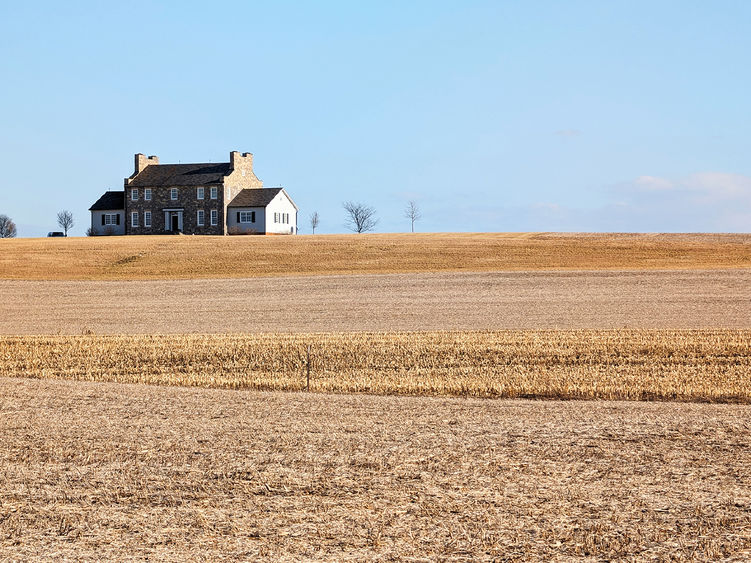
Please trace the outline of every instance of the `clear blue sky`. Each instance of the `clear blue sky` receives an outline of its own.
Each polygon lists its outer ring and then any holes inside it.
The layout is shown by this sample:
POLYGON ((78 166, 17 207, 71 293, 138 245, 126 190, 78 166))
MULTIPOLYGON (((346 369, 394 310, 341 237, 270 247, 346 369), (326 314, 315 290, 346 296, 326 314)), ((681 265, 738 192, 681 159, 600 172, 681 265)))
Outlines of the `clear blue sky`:
POLYGON ((406 200, 416 199, 425 216, 416 226, 422 231, 751 231, 751 1, 387 1, 367 2, 1 2, 0 7, 0 211, 17 221, 20 236, 38 236, 56 228, 55 212, 68 207, 78 220, 73 234, 82 235, 90 222, 88 208, 106 188, 117 189, 132 171, 134 152, 157 154, 162 162, 227 161, 230 149, 254 152, 257 173, 267 186, 284 185, 301 208, 300 232, 309 232, 306 218, 315 209, 321 214, 320 232, 344 232, 343 200, 365 201, 378 209, 379 231, 407 231, 403 210, 406 200))

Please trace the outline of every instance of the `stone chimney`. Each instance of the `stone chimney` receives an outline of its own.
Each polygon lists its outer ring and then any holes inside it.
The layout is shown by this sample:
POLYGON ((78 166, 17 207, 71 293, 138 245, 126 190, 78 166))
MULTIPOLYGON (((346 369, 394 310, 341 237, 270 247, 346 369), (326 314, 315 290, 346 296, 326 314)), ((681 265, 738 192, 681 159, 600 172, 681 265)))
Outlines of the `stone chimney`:
POLYGON ((248 173, 252 173, 253 169, 253 154, 248 152, 242 154, 238 151, 230 151, 230 166, 231 170, 242 169, 244 168, 248 173))
POLYGON ((141 153, 137 153, 135 156, 135 175, 139 174, 142 171, 148 166, 153 164, 158 166, 159 160, 157 156, 148 156, 148 157, 141 153))

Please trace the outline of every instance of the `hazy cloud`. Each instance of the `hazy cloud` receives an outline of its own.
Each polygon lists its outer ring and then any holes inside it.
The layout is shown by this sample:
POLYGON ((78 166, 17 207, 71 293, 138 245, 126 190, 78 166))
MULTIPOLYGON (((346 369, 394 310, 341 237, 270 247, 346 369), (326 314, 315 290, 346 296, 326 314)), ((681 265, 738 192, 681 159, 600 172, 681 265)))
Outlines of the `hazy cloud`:
POLYGON ((751 176, 721 172, 699 172, 678 178, 670 178, 651 176, 640 176, 633 181, 614 186, 611 190, 633 213, 634 221, 653 225, 653 230, 706 231, 734 231, 747 232, 751 230, 751 176))
POLYGON ((573 206, 559 201, 543 201, 513 206, 476 204, 464 207, 461 216, 467 230, 502 231, 543 231, 650 232, 751 232, 751 177, 737 174, 716 172, 700 172, 676 179, 652 176, 640 176, 631 181, 604 188, 604 195, 609 195, 610 200, 599 204, 573 206))
POLYGON ((674 184, 670 181, 664 178, 649 176, 639 176, 634 182, 634 184, 637 188, 649 191, 650 190, 669 190, 674 188, 674 184))
POLYGON ((748 198, 751 194, 751 177, 738 174, 715 172, 698 172, 677 180, 651 176, 640 176, 631 184, 620 185, 627 190, 647 192, 654 191, 681 193, 708 198, 748 198))
POLYGON ((690 190, 712 196, 727 198, 747 198, 751 197, 751 177, 738 174, 715 172, 703 172, 690 175, 685 182, 686 187, 690 190))

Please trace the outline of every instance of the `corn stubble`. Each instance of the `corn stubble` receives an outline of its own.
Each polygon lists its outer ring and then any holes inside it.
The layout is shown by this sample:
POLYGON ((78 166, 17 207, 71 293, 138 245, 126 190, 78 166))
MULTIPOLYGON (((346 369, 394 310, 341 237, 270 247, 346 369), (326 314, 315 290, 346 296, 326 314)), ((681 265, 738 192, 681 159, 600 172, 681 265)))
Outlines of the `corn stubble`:
POLYGON ((0 561, 154 561, 570 561, 687 561, 747 560, 751 549, 751 432, 749 406, 667 402, 541 401, 242 391, 64 381, 0 378, 0 561))
POLYGON ((262 390, 305 390, 320 392, 573 399, 601 399, 751 402, 751 330, 588 330, 530 331, 501 331, 267 334, 19 336, 0 337, 0 375, 42 378, 262 390))

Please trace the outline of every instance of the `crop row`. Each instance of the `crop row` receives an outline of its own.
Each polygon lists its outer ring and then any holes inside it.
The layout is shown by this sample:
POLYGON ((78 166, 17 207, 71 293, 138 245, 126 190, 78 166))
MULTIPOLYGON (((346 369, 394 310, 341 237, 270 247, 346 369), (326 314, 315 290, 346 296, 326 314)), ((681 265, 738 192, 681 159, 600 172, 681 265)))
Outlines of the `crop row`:
POLYGON ((0 375, 8 376, 248 389, 397 394, 551 398, 691 400, 751 402, 751 330, 591 330, 533 331, 268 334, 0 336, 0 375))

